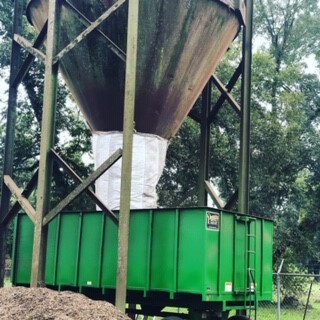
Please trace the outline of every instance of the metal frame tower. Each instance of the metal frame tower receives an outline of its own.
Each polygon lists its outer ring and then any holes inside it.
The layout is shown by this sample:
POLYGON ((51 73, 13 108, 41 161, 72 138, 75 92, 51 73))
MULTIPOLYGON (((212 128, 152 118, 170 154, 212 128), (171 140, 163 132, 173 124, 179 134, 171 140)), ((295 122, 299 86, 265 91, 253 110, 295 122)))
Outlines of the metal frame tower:
MULTIPOLYGON (((123 149, 114 153, 108 160, 83 182, 52 149, 54 140, 56 92, 59 62, 63 56, 73 48, 85 37, 94 30, 127 0, 119 0, 94 22, 90 22, 76 10, 68 0, 49 0, 48 20, 33 44, 22 37, 22 19, 27 0, 15 0, 9 93, 3 175, 0 220, 0 250, 1 268, 0 281, 3 282, 4 247, 6 227, 21 206, 35 224, 31 286, 41 286, 43 281, 46 250, 47 224, 69 203, 82 192, 86 191, 97 204, 119 224, 118 263, 118 275, 116 297, 116 304, 121 310, 125 310, 127 257, 128 244, 131 182, 127 177, 131 177, 132 159, 132 145, 134 125, 134 111, 139 10, 139 0, 129 0, 127 47, 126 57, 122 57, 126 64, 123 149), (23 191, 18 188, 13 179, 13 152, 16 117, 17 90, 36 57, 45 62, 45 80, 39 169, 23 191), (88 187, 122 156, 122 171, 121 196, 119 221, 112 211, 105 207, 88 187), (81 184, 54 208, 49 208, 52 161, 58 161, 74 179, 81 184), (59 35, 60 9, 62 3, 70 8, 88 27, 66 47, 58 53, 57 48, 59 35), (33 208, 27 198, 37 186, 37 207, 33 208), (27 58, 22 62, 21 49, 29 52, 27 58), (39 50, 46 37, 46 54, 39 50), (10 200, 12 194, 18 201, 10 208, 10 200)), ((253 0, 239 1, 238 13, 243 22, 243 54, 242 61, 226 86, 213 74, 202 94, 202 107, 201 116, 195 116, 191 111, 190 115, 201 124, 201 166, 199 177, 199 204, 206 205, 207 191, 219 208, 223 206, 208 182, 208 161, 210 124, 226 99, 238 113, 241 121, 240 152, 239 212, 248 212, 249 182, 249 159, 251 52, 253 0), (242 76, 242 96, 241 107, 235 100, 230 93, 241 74, 242 76), (221 96, 216 105, 211 107, 211 88, 213 84, 221 91, 221 96)), ((230 208, 237 195, 235 195, 224 208, 230 208)), ((117 54, 117 48, 110 44, 110 49, 117 54)))

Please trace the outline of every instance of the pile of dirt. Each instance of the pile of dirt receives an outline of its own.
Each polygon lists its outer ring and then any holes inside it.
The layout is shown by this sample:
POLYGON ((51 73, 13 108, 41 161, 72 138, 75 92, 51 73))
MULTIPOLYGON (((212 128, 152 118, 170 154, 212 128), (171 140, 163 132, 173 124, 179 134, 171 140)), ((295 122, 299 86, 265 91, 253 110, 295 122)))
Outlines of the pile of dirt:
POLYGON ((100 320, 107 319, 128 320, 130 319, 111 304, 104 301, 98 301, 92 300, 81 294, 68 291, 59 292, 44 288, 36 288, 14 287, 10 288, 0 288, 0 320, 18 320, 22 319, 29 320, 40 320, 44 319, 57 320, 69 320, 73 319, 82 320, 94 319, 100 320))

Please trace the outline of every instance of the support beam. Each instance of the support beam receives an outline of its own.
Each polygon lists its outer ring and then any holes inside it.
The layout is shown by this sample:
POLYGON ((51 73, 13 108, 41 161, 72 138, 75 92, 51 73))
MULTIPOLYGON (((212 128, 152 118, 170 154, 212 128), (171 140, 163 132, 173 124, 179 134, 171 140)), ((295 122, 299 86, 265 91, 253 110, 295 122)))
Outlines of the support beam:
POLYGON ((219 209, 220 209, 224 208, 224 204, 222 200, 221 200, 219 196, 215 191, 210 182, 206 180, 205 183, 205 188, 213 201, 217 207, 219 209))
MULTIPOLYGON (((226 89, 229 94, 237 82, 239 78, 242 73, 243 67, 243 62, 242 59, 239 65, 231 78, 228 83, 225 87, 226 89)), ((223 104, 226 100, 226 98, 227 98, 225 94, 221 94, 221 95, 216 103, 212 109, 210 113, 208 121, 210 122, 208 123, 212 123, 223 104)))
MULTIPOLYGON (((100 27, 96 27, 96 31, 107 41, 107 47, 114 53, 124 62, 126 61, 126 55, 124 51, 119 47, 104 33, 98 28, 100 27)), ((71 9, 74 14, 76 14, 76 15, 79 20, 84 26, 88 27, 92 22, 74 6, 71 2, 67 0, 63 0, 65 6, 71 9)))
MULTIPOLYGON (((3 176, 6 175, 13 176, 13 155, 15 134, 16 118, 17 92, 17 87, 12 85, 13 81, 17 74, 21 64, 20 47, 15 41, 12 41, 10 74, 9 87, 9 92, 7 113, 6 122, 6 129, 5 144, 3 158, 3 176)), ((22 33, 22 15, 23 15, 25 0, 14 0, 13 33, 22 33)), ((5 224, 1 223, 0 226, 0 287, 3 287, 4 277, 5 253, 6 228, 5 224)), ((9 210, 10 198, 10 191, 2 181, 2 189, 0 208, 0 220, 3 221, 4 218, 9 210)))
POLYGON ((14 196, 16 197, 21 206, 27 214, 33 223, 35 223, 36 219, 36 212, 28 200, 23 196, 22 192, 12 179, 10 176, 6 175, 4 177, 4 181, 6 185, 14 196))
MULTIPOLYGON (((85 191, 95 203, 95 204, 99 206, 102 211, 106 214, 117 224, 119 223, 117 216, 106 206, 105 205, 101 199, 94 193, 93 189, 89 187, 85 191)), ((52 149, 51 151, 54 157, 54 159, 59 165, 63 167, 63 168, 75 181, 79 183, 83 183, 83 181, 65 161, 60 157, 58 153, 57 153, 52 149)))
POLYGON ((196 122, 200 124, 201 122, 201 117, 196 113, 194 109, 193 109, 189 112, 188 116, 196 122))
POLYGON ((17 43, 35 57, 42 61, 45 61, 46 57, 44 53, 33 46, 33 44, 19 34, 14 34, 14 39, 16 43, 17 43))
MULTIPOLYGON (((37 183, 38 177, 38 170, 37 170, 23 191, 22 190, 21 196, 25 198, 26 200, 29 197, 35 188, 37 183)), ((1 223, 2 224, 7 225, 11 220, 18 212, 21 207, 21 204, 17 201, 12 207, 10 211, 2 218, 1 223)))
MULTIPOLYGON (((17 75, 14 80, 12 84, 12 86, 16 87, 21 83, 28 72, 31 66, 35 59, 35 58, 34 54, 30 53, 25 60, 17 75)), ((33 48, 38 49, 40 48, 44 41, 47 34, 47 22, 46 22, 39 34, 33 45, 33 48)))
POLYGON ((92 184, 107 170, 120 158, 122 154, 122 150, 118 149, 100 166, 96 169, 97 170, 93 173, 79 185, 60 202, 56 207, 49 211, 47 215, 43 219, 43 225, 46 225, 59 213, 69 204, 92 184))
POLYGON ((199 196, 198 202, 200 206, 207 206, 207 192, 204 186, 204 181, 208 180, 209 174, 209 155, 210 133, 210 124, 208 121, 208 117, 210 112, 211 104, 211 88, 212 84, 210 79, 206 85, 202 93, 202 105, 201 114, 200 131, 201 129, 200 136, 200 158, 199 183, 198 181, 199 187, 199 192, 198 196, 199 196))
POLYGON ((249 214, 249 188, 250 148, 250 119, 251 97, 251 73, 252 51, 252 41, 253 9, 253 0, 246 0, 247 12, 246 19, 247 17, 246 26, 244 27, 243 50, 243 57, 244 61, 242 83, 242 105, 240 137, 240 167, 239 190, 239 201, 238 210, 242 213, 249 214))
POLYGON ((226 99, 233 108, 237 113, 239 115, 241 115, 241 108, 237 102, 233 97, 228 91, 228 90, 221 82, 216 75, 212 75, 212 78, 214 83, 219 90, 226 98, 226 99))
POLYGON ((231 197, 227 203, 224 207, 224 209, 229 210, 231 210, 235 208, 236 203, 238 199, 238 195, 239 191, 237 189, 234 194, 231 197))
POLYGON ((41 130, 40 155, 39 172, 37 200, 37 214, 34 232, 33 255, 32 260, 31 287, 43 286, 44 278, 46 252, 47 234, 48 228, 43 225, 43 218, 48 211, 50 204, 50 197, 52 168, 51 149, 54 143, 55 123, 56 99, 57 84, 58 68, 58 64, 53 64, 53 59, 56 53, 58 40, 59 28, 60 8, 58 0, 51 0, 48 5, 48 26, 46 46, 45 75, 44 89, 43 112, 41 130))
POLYGON ((118 266, 117 273, 116 296, 115 302, 117 307, 123 312, 125 312, 126 302, 127 274, 128 252, 129 226, 130 214, 132 167, 132 152, 133 142, 134 120, 135 95, 136 89, 136 69, 137 55, 138 33, 139 0, 130 0, 128 4, 128 18, 127 51, 126 70, 125 93, 124 111, 123 132, 123 156, 122 161, 121 184, 120 212, 119 219, 118 248, 118 266))
POLYGON ((53 62, 53 63, 57 63, 59 60, 63 58, 63 56, 71 50, 79 43, 88 35, 93 31, 102 23, 113 13, 123 4, 127 1, 125 0, 119 0, 114 4, 104 13, 96 20, 92 23, 91 23, 89 27, 85 30, 78 36, 69 44, 54 57, 53 62))

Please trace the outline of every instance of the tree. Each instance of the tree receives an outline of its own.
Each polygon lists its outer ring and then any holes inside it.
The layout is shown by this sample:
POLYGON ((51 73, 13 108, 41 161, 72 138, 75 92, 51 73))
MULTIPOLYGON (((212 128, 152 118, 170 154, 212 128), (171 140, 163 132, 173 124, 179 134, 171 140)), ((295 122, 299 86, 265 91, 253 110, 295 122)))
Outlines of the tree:
MULTIPOLYGON (((28 182, 38 166, 40 134, 42 115, 42 104, 44 80, 44 67, 41 62, 35 61, 22 83, 22 89, 18 103, 15 146, 14 155, 14 167, 15 181, 21 187, 28 182)), ((76 108, 63 81, 59 78, 59 84, 57 96, 56 132, 55 137, 55 148, 67 161, 72 168, 81 176, 85 177, 91 172, 93 165, 84 162, 83 155, 91 153, 91 136, 90 131, 81 117, 79 110, 76 108)), ((0 4, 1 9, 0 18, 0 72, 7 70, 10 62, 10 51, 12 31, 12 1, 6 0, 0 4)), ((55 163, 53 173, 52 206, 66 195, 74 186, 73 182, 55 163)), ((82 196, 80 200, 75 201, 66 209, 93 209, 94 205, 86 196, 82 196)), ((24 36, 32 41, 35 37, 35 33, 32 27, 24 20, 24 36)), ((2 112, 1 130, 5 125, 5 111, 2 112)), ((3 138, 4 132, 2 131, 2 136, 1 143, 4 143, 3 138)), ((35 198, 31 196, 31 201, 34 202, 35 198)), ((7 73, 2 74, 7 77, 7 73)))
POLYGON ((317 196, 315 190, 317 184, 313 176, 318 170, 317 166, 319 155, 313 151, 319 149, 318 130, 317 126, 319 110, 319 93, 320 83, 318 77, 307 73, 303 60, 312 54, 318 55, 316 48, 319 40, 315 31, 318 27, 316 19, 319 13, 318 1, 302 1, 298 0, 278 1, 270 1, 258 0, 256 4, 256 23, 258 34, 264 38, 264 46, 255 54, 253 88, 253 96, 255 108, 260 112, 253 114, 252 161, 252 177, 254 188, 252 194, 253 199, 252 203, 254 210, 274 218, 276 226, 275 239, 275 256, 276 260, 284 257, 291 262, 304 264, 307 260, 312 258, 313 245, 307 245, 315 242, 315 233, 310 237, 310 229, 305 227, 306 217, 314 216, 311 204, 315 202, 317 196), (298 247, 302 242, 311 250, 301 251, 298 247))
MULTIPOLYGON (((317 257, 317 246, 319 242, 319 207, 318 203, 320 174, 319 165, 319 96, 320 84, 318 76, 309 73, 304 60, 311 55, 319 56, 318 46, 319 40, 317 35, 319 10, 318 1, 311 0, 307 1, 296 0, 274 1, 256 0, 255 34, 257 42, 262 43, 254 53, 252 71, 251 159, 250 200, 250 213, 275 219, 275 260, 276 264, 284 257, 288 262, 305 267, 307 261, 317 257), (306 250, 300 251, 301 243, 306 244, 306 250)), ((224 106, 214 121, 211 131, 211 159, 210 176, 217 186, 223 199, 227 200, 237 187, 238 179, 239 120, 228 106, 224 106)), ((183 197, 176 198, 171 195, 184 194, 197 184, 196 176, 198 168, 197 163, 199 128, 191 121, 186 121, 171 145, 168 154, 166 173, 162 178, 162 190, 171 190, 164 198, 179 202, 183 197), (186 168, 182 163, 183 158, 188 162, 186 168), (181 187, 185 182, 188 186, 186 190, 181 187), (193 150, 188 158, 189 149, 193 150)), ((226 83, 234 69, 238 48, 236 47, 229 52, 230 59, 225 59, 218 69, 219 76, 226 83)), ((239 102, 239 86, 231 92, 239 102)), ((189 197, 189 204, 197 204, 197 197, 189 197)), ((218 96, 217 90, 212 90, 213 100, 218 96)))

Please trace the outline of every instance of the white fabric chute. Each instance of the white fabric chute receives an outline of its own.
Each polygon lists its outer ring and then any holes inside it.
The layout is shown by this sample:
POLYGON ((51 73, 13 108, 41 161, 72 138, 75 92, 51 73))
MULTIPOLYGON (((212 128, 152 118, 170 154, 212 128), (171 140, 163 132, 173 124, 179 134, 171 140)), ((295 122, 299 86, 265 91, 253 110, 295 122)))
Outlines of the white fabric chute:
MULTIPOLYGON (((168 140, 152 134, 134 133, 133 142, 132 176, 131 199, 130 209, 157 208, 157 198, 156 187, 161 175, 165 164, 165 160, 168 144, 168 140)), ((112 210, 118 210, 120 205, 121 169, 121 158, 104 174, 96 181, 96 193, 101 200, 112 210)), ((100 165, 113 153, 119 148, 122 148, 123 138, 122 132, 93 132, 93 149, 95 160, 95 165, 96 169, 100 165)))

